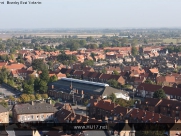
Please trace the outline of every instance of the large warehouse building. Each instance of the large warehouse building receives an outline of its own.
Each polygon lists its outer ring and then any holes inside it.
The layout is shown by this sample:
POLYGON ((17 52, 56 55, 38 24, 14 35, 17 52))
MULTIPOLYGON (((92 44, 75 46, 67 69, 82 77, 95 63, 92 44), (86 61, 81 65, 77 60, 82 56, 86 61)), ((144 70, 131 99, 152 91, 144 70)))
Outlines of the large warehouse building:
POLYGON ((57 81, 50 84, 49 85, 49 95, 54 97, 63 99, 64 100, 73 100, 73 94, 74 96, 75 101, 80 102, 84 99, 96 98, 101 97, 101 98, 105 98, 114 93, 120 98, 122 98, 126 100, 129 100, 129 97, 127 93, 121 90, 110 87, 108 84, 101 83, 75 79, 69 78, 61 78, 61 79, 57 81))

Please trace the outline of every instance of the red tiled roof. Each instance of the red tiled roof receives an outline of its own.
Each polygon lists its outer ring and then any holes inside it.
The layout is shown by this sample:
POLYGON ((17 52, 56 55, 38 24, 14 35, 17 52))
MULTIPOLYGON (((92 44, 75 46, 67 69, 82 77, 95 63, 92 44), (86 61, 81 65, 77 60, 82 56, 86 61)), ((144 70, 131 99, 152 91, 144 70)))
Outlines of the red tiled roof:
POLYGON ((175 77, 173 76, 160 76, 156 78, 157 82, 162 82, 160 83, 164 82, 175 83, 175 77))
POLYGON ((74 73, 74 75, 80 75, 80 77, 83 73, 83 71, 81 70, 76 70, 74 73))
POLYGON ((170 87, 164 86, 163 89, 166 94, 171 95, 177 96, 181 96, 181 89, 179 88, 170 87))
POLYGON ((141 83, 137 88, 139 90, 146 90, 144 91, 154 92, 162 88, 162 86, 158 85, 149 84, 145 83, 141 83))
POLYGON ((100 80, 101 79, 109 80, 111 76, 110 74, 103 74, 100 76, 100 80))
POLYGON ((7 64, 7 62, 0 62, 0 67, 6 66, 7 64))
POLYGON ((150 121, 152 123, 157 123, 155 122, 162 123, 175 123, 175 119, 164 115, 148 111, 137 109, 133 109, 129 114, 131 118, 136 118, 140 120, 141 121, 147 122, 150 121))
POLYGON ((109 111, 110 111, 114 110, 115 106, 115 104, 110 101, 112 100, 101 100, 99 101, 94 103, 94 105, 95 107, 109 111))
POLYGON ((16 64, 11 64, 6 66, 7 69, 20 69, 25 68, 27 67, 23 64, 20 63, 16 64))
POLYGON ((181 111, 181 102, 176 100, 162 99, 161 104, 160 102, 159 106, 164 107, 168 107, 168 106, 175 110, 177 110, 181 111))
POLYGON ((117 114, 122 114, 123 116, 127 114, 129 110, 129 109, 124 107, 118 106, 116 106, 114 110, 114 113, 117 114))
POLYGON ((162 100, 155 98, 145 98, 145 100, 141 102, 141 104, 153 106, 156 106, 159 102, 163 101, 162 100))
POLYGON ((117 75, 111 75, 109 79, 113 79, 117 80, 121 77, 123 76, 117 75))

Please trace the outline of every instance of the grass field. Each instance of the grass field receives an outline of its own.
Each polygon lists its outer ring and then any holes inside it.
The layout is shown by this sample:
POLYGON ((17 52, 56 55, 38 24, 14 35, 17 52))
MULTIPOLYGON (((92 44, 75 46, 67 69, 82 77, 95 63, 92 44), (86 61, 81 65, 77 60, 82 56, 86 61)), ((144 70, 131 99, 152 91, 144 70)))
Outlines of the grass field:
POLYGON ((181 43, 181 39, 177 39, 167 38, 168 39, 163 39, 163 43, 172 43, 170 42, 174 43, 172 44, 181 43))

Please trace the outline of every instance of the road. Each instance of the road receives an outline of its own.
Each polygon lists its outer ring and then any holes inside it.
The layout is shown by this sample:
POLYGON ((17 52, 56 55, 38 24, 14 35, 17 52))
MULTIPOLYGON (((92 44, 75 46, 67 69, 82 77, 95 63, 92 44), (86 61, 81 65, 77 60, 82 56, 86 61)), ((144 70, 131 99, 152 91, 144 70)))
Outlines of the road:
POLYGON ((14 90, 7 86, 1 85, 0 88, 0 94, 4 94, 6 96, 16 95, 20 93, 19 92, 14 90))

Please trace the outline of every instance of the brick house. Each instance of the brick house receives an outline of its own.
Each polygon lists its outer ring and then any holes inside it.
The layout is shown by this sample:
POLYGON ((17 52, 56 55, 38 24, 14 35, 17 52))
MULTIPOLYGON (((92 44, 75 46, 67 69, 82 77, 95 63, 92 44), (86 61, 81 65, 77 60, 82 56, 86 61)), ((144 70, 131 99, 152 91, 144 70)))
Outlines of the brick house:
POLYGON ((181 89, 179 88, 170 87, 164 86, 163 89, 165 93, 169 99, 175 99, 181 101, 181 89))
POLYGON ((171 76, 160 76, 156 77, 156 83, 160 85, 162 85, 162 84, 166 86, 173 86, 173 85, 175 82, 175 77, 170 75, 171 76))
POLYGON ((74 78, 81 79, 82 79, 84 71, 80 70, 75 70, 73 74, 74 78))
POLYGON ((125 84, 125 80, 122 76, 118 75, 111 75, 109 79, 109 80, 112 79, 116 80, 120 85, 124 85, 125 84))
POLYGON ((107 73, 105 74, 113 74, 113 72, 114 70, 118 72, 119 74, 121 71, 120 67, 114 66, 109 66, 105 68, 105 69, 107 73))
POLYGON ((0 106, 0 123, 9 123, 9 111, 1 105, 0 106))
POLYGON ((92 101, 91 99, 88 105, 88 115, 91 117, 93 117, 97 119, 101 119, 105 121, 117 121, 115 120, 123 121, 125 117, 125 116, 130 110, 130 109, 123 107, 120 106, 115 104, 116 103, 111 102, 111 100, 100 100, 100 101, 92 99, 92 101))
POLYGON ((136 106, 138 108, 144 110, 158 113, 159 111, 159 106, 158 106, 162 101, 162 100, 154 98, 145 98, 144 101, 140 101, 136 106))
POLYGON ((162 88, 162 86, 158 85, 149 84, 145 83, 141 83, 137 88, 136 91, 136 95, 139 97, 147 97, 152 98, 155 91, 156 91, 162 88))
POLYGON ((181 103, 180 101, 172 100, 163 99, 161 102, 161 103, 158 104, 159 108, 159 113, 160 113, 167 116, 178 119, 181 119, 181 103))
POLYGON ((52 104, 51 106, 51 101, 50 99, 50 103, 41 102, 37 103, 32 101, 30 105, 30 103, 20 104, 18 104, 14 105, 13 109, 12 110, 13 116, 13 120, 15 123, 30 122, 42 122, 52 120, 54 119, 54 115, 57 110, 52 104))

